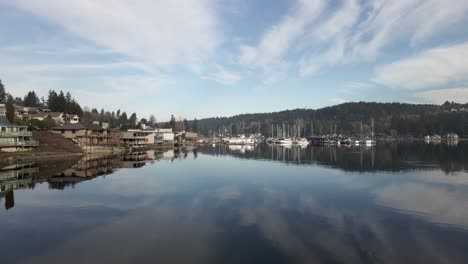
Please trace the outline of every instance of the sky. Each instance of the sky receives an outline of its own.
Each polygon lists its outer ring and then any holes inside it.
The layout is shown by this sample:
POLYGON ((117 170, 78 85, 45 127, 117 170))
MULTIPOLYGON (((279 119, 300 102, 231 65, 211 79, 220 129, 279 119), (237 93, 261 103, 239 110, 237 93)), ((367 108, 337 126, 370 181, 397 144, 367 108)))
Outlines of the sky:
POLYGON ((169 1, 155 0, 0 0, 0 78, 8 91, 15 96, 23 96, 32 89, 40 96, 46 96, 50 89, 68 91, 84 106, 107 110, 136 112, 140 118, 154 114, 159 121, 168 120, 171 114, 189 119, 301 108, 317 108, 352 101, 400 102, 417 103, 442 103, 446 100, 465 103, 468 99, 468 1, 450 0, 327 0, 173 0, 169 1))

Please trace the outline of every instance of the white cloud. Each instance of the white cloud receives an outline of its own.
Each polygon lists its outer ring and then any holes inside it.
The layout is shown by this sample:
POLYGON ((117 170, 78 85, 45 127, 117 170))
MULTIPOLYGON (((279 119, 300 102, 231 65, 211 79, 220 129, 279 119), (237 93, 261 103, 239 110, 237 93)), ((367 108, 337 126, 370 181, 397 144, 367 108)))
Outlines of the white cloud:
POLYGON ((468 2, 464 1, 450 0, 427 0, 383 1, 371 1, 366 10, 367 19, 359 25, 351 42, 353 51, 353 55, 357 58, 363 58, 372 59, 377 57, 381 53, 383 49, 398 42, 407 43, 414 47, 427 41, 458 23, 462 23, 467 20, 466 13, 468 10, 468 2), (427 18, 430 13, 430 19, 427 18))
POLYGON ((294 7, 291 13, 283 18, 279 23, 273 26, 264 33, 257 45, 251 46, 242 46, 241 48, 240 63, 246 66, 254 68, 267 69, 271 66, 280 64, 284 59, 284 57, 298 38, 303 35, 305 30, 308 25, 316 20, 323 11, 325 5, 323 1, 317 0, 308 1, 304 0, 298 2, 294 7))
POLYGON ((185 0, 163 1, 142 0, 137 2, 109 0, 95 0, 91 1, 79 0, 72 0, 68 1, 54 0, 35 1, 31 0, 19 0, 6 2, 61 26, 70 32, 84 39, 125 55, 163 67, 175 65, 182 65, 193 69, 211 55, 221 40, 217 30, 217 19, 210 0, 185 0))
POLYGON ((303 49, 312 49, 307 56, 303 56, 299 63, 299 73, 301 76, 312 75, 318 72, 320 68, 337 64, 342 63, 346 60, 346 55, 345 51, 351 30, 358 21, 360 16, 360 13, 362 8, 358 0, 351 0, 342 2, 341 6, 337 9, 321 23, 314 28, 311 29, 309 35, 302 39, 298 45, 303 49), (327 48, 325 49, 314 50, 314 46, 317 42, 326 44, 327 48))
POLYGON ((413 89, 423 89, 434 88, 468 80, 468 68, 466 63, 468 60, 468 42, 465 43, 449 46, 435 48, 427 50, 413 56, 399 60, 389 64, 376 67, 374 81, 379 84, 394 88, 413 89))
POLYGON ((428 91, 416 93, 416 97, 421 98, 430 103, 438 104, 442 104, 446 101, 452 101, 460 103, 468 103, 468 87, 462 87, 458 88, 441 89, 428 91))
POLYGON ((238 83, 242 78, 239 74, 227 70, 219 66, 217 71, 204 77, 204 79, 211 80, 224 85, 233 85, 238 83))
POLYGON ((432 222, 458 226, 464 228, 468 228, 468 205, 458 202, 467 200, 466 193, 440 186, 432 186, 428 184, 408 183, 409 184, 395 185, 379 189, 375 191, 377 199, 381 204, 418 215, 422 218, 432 222))
POLYGON ((294 8, 275 25, 267 30, 261 37, 256 45, 241 45, 240 63, 254 69, 259 69, 273 76, 281 64, 294 64, 288 70, 297 68, 300 76, 316 75, 321 69, 338 65, 351 63, 376 61, 385 49, 398 45, 413 48, 429 41, 434 37, 446 33, 447 29, 467 21, 468 2, 451 0, 445 1, 438 0, 374 1, 362 1, 356 0, 340 1, 337 5, 333 5, 326 1, 297 1, 294 8), (428 22, 428 14, 434 14, 428 22))

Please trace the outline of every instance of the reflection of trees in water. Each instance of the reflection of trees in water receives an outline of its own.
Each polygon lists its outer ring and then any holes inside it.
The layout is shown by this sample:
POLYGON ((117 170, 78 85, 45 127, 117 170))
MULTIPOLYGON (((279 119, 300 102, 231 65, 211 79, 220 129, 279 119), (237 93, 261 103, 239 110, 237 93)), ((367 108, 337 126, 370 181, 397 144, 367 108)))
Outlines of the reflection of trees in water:
POLYGON ((205 147, 198 149, 202 153, 213 155, 230 155, 236 157, 248 159, 268 160, 294 164, 319 164, 342 169, 349 171, 374 171, 378 170, 391 171, 399 171, 430 168, 438 167, 447 173, 457 171, 468 170, 468 152, 468 144, 460 144, 456 147, 443 144, 436 145, 432 144, 408 143, 390 143, 386 144, 382 143, 372 147, 360 146, 345 147, 325 146, 310 146, 306 148, 295 146, 286 147, 282 146, 262 144, 250 149, 246 148, 238 148, 230 149, 229 146, 220 145, 215 147, 205 147))
POLYGON ((14 207, 15 204, 14 199, 14 194, 13 190, 8 191, 3 193, 0 193, 0 202, 1 202, 3 195, 5 199, 5 209, 8 210, 14 207))

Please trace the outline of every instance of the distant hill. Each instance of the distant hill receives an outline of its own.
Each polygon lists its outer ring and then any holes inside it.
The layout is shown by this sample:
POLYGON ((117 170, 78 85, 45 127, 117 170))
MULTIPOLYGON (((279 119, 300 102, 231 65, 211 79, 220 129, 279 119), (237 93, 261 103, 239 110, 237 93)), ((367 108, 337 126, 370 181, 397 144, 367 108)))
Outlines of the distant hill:
POLYGON ((302 134, 325 134, 334 132, 351 136, 357 136, 361 134, 361 121, 364 134, 368 135, 371 131, 371 121, 374 120, 374 127, 376 135, 381 136, 420 137, 426 135, 438 134, 442 135, 453 132, 468 137, 468 104, 460 104, 447 102, 441 105, 394 103, 357 102, 352 102, 318 109, 298 109, 267 113, 243 114, 230 117, 215 117, 198 120, 200 132, 207 135, 224 131, 235 133, 253 133, 260 132, 264 135, 271 136, 272 124, 276 133, 277 124, 281 129, 284 123, 285 128, 292 130, 294 126, 299 127, 302 134))

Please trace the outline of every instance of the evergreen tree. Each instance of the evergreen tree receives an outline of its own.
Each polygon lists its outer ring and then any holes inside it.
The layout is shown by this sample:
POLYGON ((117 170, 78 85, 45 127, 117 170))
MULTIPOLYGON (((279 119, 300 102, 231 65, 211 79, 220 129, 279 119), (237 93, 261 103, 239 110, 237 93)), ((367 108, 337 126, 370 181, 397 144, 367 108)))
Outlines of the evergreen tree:
POLYGON ((171 127, 174 133, 176 130, 176 120, 174 116, 175 115, 171 115, 171 118, 169 123, 170 125, 170 129, 171 127))
POLYGON ((65 110, 67 102, 66 98, 63 92, 64 91, 60 91, 60 92, 57 98, 57 107, 56 112, 65 112, 65 110))
POLYGON ((57 94, 54 90, 50 90, 48 95, 47 102, 47 107, 52 111, 57 111, 58 107, 57 100, 58 96, 57 94))
POLYGON ((148 124, 153 127, 155 127, 156 123, 156 119, 154 115, 152 113, 149 118, 148 124))
POLYGON ((34 91, 31 91, 27 93, 27 94, 24 98, 24 103, 23 101, 24 106, 29 107, 38 107, 40 102, 38 97, 34 91))
POLYGON ((9 123, 14 123, 15 115, 15 111, 14 102, 15 101, 11 100, 13 98, 9 98, 11 99, 7 101, 5 105, 6 111, 6 118, 11 122, 9 123))
POLYGON ((130 117, 128 121, 130 129, 131 128, 135 128, 138 120, 136 114, 137 113, 133 113, 130 117))
POLYGON ((195 118, 192 123, 192 132, 196 132, 196 133, 200 132, 197 130, 199 129, 198 126, 198 120, 195 118))
POLYGON ((120 116, 118 122, 119 120, 119 124, 121 128, 122 129, 127 129, 128 127, 128 120, 126 112, 123 112, 120 116))
POLYGON ((189 123, 187 119, 184 119, 183 122, 184 126, 184 130, 186 131, 190 131, 190 128, 189 123))
POLYGON ((1 80, 0 81, 0 103, 5 103, 7 98, 6 97, 6 93, 5 88, 1 80))

